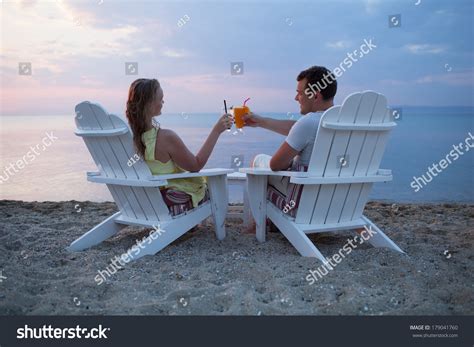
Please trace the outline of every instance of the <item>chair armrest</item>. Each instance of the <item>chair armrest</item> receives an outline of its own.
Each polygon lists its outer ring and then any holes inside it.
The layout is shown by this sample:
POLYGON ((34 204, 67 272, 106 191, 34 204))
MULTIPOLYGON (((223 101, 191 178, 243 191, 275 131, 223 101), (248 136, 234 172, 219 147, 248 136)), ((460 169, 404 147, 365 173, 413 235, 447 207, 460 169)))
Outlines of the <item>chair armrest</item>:
POLYGON ((101 172, 87 172, 87 180, 91 182, 118 185, 125 186, 148 187, 157 187, 164 186, 168 184, 167 180, 156 177, 150 177, 146 179, 133 179, 115 178, 102 176, 101 172))
POLYGON ((377 171, 377 175, 386 176, 391 176, 392 174, 392 170, 386 169, 380 169, 377 171))
POLYGON ((393 177, 390 170, 378 170, 375 175, 357 176, 346 176, 324 177, 319 176, 319 177, 310 176, 306 177, 291 177, 290 180, 291 183, 300 184, 341 184, 364 183, 368 183, 385 182, 392 181, 393 177))
POLYGON ((300 177, 306 177, 308 176, 308 172, 298 171, 273 171, 269 169, 265 168, 242 168, 238 171, 244 173, 248 175, 254 175, 275 176, 300 177))
POLYGON ((117 136, 125 134, 129 132, 129 129, 125 127, 121 127, 121 128, 112 129, 100 130, 87 130, 79 129, 75 130, 75 134, 78 136, 83 137, 104 137, 117 136))
POLYGON ((174 174, 155 175, 152 177, 159 179, 164 180, 180 178, 201 177, 217 176, 222 175, 226 175, 230 173, 233 173, 235 171, 232 169, 228 169, 216 168, 214 169, 205 169, 198 172, 186 172, 174 174))
POLYGON ((145 179, 134 179, 114 178, 102 176, 101 172, 87 172, 87 178, 90 182, 110 184, 127 186, 150 187, 157 187, 164 186, 168 184, 168 179, 184 178, 195 177, 204 177, 226 175, 235 171, 231 169, 206 169, 196 173, 187 172, 165 175, 157 175, 151 176, 145 179))
POLYGON ((239 172, 235 172, 227 174, 227 179, 230 181, 246 181, 247 179, 247 178, 246 174, 239 172))
POLYGON ((248 174, 247 175, 276 176, 284 177, 283 176, 290 177, 290 182, 297 184, 332 184, 355 183, 384 182, 391 181, 393 177, 390 170, 379 169, 376 175, 362 176, 341 176, 331 177, 311 176, 311 172, 293 171, 274 171, 264 168, 243 168, 238 171, 248 174))

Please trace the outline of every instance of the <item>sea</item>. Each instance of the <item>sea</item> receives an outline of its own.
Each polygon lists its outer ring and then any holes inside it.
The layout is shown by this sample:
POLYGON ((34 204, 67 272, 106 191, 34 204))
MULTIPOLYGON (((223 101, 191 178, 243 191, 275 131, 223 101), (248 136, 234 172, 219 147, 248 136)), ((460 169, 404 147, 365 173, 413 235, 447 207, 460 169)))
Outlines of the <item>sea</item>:
MULTIPOLYGON (((397 121, 397 126, 391 133, 380 168, 392 170, 394 181, 374 184, 370 199, 391 202, 435 203, 442 202, 474 202, 474 146, 470 151, 464 140, 474 135, 474 107, 407 107, 399 106, 401 116, 397 121), (461 153, 417 192, 412 185, 414 177, 426 176, 430 166, 448 157, 456 144, 461 153), (459 143, 465 144, 461 150, 459 143)), ((75 135, 74 113, 69 115, 53 116, 15 116, 1 115, 0 120, 0 199, 32 201, 63 201, 68 200, 113 201, 105 185, 87 182, 86 171, 98 171, 82 139, 75 135), (49 135, 55 139, 47 146, 32 157, 26 157, 27 164, 7 175, 6 168, 24 157, 30 151, 30 147, 40 144, 49 135)), ((230 168, 237 155, 242 162, 239 167, 248 167, 253 157, 260 153, 273 154, 284 140, 284 136, 259 128, 244 128, 243 132, 230 131, 222 134, 205 168, 230 168)), ((163 114, 157 118, 162 127, 174 130, 193 153, 197 153, 218 118, 219 113, 183 114, 163 114)), ((299 115, 287 112, 268 112, 261 115, 278 119, 299 119, 299 115)), ((242 202, 242 190, 237 186, 231 186, 229 192, 230 202, 242 202)), ((474 145, 474 139, 467 142, 474 145)))

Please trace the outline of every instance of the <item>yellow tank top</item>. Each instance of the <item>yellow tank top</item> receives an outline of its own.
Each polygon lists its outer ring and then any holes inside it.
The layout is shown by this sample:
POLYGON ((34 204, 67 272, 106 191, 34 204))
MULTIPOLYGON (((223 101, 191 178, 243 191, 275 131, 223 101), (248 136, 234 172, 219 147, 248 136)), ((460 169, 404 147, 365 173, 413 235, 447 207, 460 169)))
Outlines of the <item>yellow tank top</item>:
MULTIPOLYGON (((142 134, 142 141, 145 146, 145 154, 144 158, 153 175, 170 174, 185 172, 186 171, 182 169, 171 160, 165 163, 155 159, 155 151, 156 139, 159 129, 154 127, 142 134)), ((191 196, 193 205, 195 208, 204 197, 207 186, 205 177, 190 177, 192 178, 169 179, 166 188, 170 188, 187 193, 191 196)))

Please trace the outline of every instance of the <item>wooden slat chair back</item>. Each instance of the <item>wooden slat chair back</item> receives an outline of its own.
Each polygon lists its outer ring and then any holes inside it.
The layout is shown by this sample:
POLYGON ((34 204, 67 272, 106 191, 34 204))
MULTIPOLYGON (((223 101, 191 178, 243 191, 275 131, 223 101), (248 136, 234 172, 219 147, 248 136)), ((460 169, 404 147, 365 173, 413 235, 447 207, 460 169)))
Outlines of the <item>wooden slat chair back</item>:
POLYGON ((259 241, 265 241, 265 219, 270 218, 298 251, 303 256, 316 257, 326 263, 325 258, 306 235, 310 233, 331 232, 368 227, 376 232, 368 242, 377 247, 387 247, 403 253, 403 251, 363 214, 372 186, 376 182, 386 182, 392 180, 391 171, 379 169, 390 131, 396 125, 390 118, 385 95, 371 91, 350 94, 340 106, 335 106, 325 111, 321 118, 307 172, 279 171, 275 172, 265 169, 240 169, 248 176, 248 190, 254 192, 249 201, 257 225, 256 236, 259 241), (266 200, 266 189, 270 175, 279 176, 290 176, 290 183, 303 185, 302 192, 295 218, 291 217, 266 200))
POLYGON ((225 217, 228 205, 227 174, 234 171, 229 169, 208 169, 195 173, 186 172, 182 173, 153 176, 149 168, 142 158, 135 152, 132 133, 126 122, 118 116, 107 113, 100 105, 86 101, 77 105, 75 109, 76 113, 75 121, 77 128, 75 134, 82 137, 99 171, 87 173, 87 179, 92 182, 106 184, 119 209, 117 213, 102 222, 76 240, 67 248, 71 251, 79 251, 98 244, 117 233, 122 228, 129 225, 151 227, 162 231, 156 239, 150 236, 145 241, 146 245, 139 254, 134 254, 131 258, 136 259, 149 254, 154 254, 163 248, 209 216, 214 218, 217 239, 222 240, 225 236, 225 217), (172 216, 161 195, 160 188, 167 185, 169 179, 184 178, 189 177, 207 177, 210 200, 203 203, 189 211, 176 216, 172 216))
MULTIPOLYGON (((77 128, 76 134, 82 137, 102 177, 127 180, 149 180, 152 176, 150 170, 145 162, 134 150, 132 133, 124 120, 115 115, 107 114, 100 105, 84 102, 76 106, 76 115, 75 119, 77 128)), ((159 193, 159 187, 139 187, 111 184, 106 185, 123 215, 132 219, 143 220, 157 223, 171 218, 167 207, 159 193)))
POLYGON ((322 177, 341 177, 342 183, 335 184, 315 185, 304 186, 296 219, 296 223, 313 224, 330 224, 355 220, 361 217, 371 189, 374 182, 351 183, 351 177, 371 176, 377 174, 391 127, 395 125, 390 119, 385 96, 369 91, 362 93, 355 93, 346 98, 342 106, 334 106, 322 116, 320 123, 308 169, 311 176, 322 177), (348 178, 346 184, 343 178, 348 178))

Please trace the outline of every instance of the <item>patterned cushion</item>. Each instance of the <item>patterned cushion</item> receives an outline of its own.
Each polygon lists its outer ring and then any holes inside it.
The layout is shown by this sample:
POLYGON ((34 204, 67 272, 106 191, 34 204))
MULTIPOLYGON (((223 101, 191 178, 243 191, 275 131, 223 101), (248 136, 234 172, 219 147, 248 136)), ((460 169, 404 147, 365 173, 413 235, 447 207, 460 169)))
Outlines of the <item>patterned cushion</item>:
MULTIPOLYGON (((181 214, 193 209, 192 200, 190 195, 184 192, 167 188, 167 189, 160 190, 164 201, 168 208, 171 215, 174 216, 181 214)), ((199 205, 209 200, 209 193, 207 189, 205 195, 199 203, 199 205)))
MULTIPOLYGON (((275 206, 288 215, 294 218, 296 214, 301 196, 302 192, 303 185, 290 183, 288 182, 287 194, 286 196, 281 192, 276 189, 276 188, 269 184, 267 190, 267 199, 275 205, 275 206)), ((296 163, 292 163, 291 168, 287 171, 302 171, 307 172, 308 166, 296 163)))

